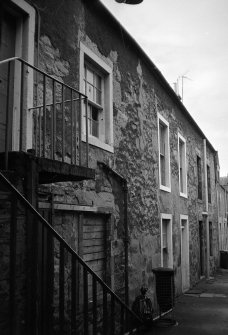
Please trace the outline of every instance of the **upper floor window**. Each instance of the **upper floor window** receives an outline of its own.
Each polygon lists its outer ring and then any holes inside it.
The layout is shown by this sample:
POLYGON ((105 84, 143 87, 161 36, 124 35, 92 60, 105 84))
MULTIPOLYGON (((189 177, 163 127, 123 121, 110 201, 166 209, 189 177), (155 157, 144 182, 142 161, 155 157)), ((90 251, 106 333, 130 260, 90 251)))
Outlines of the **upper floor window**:
POLYGON ((179 183, 180 195, 186 197, 187 197, 187 177, 186 158, 186 141, 179 133, 178 136, 178 147, 179 165, 179 183))
POLYGON ((208 202, 211 203, 211 179, 210 172, 210 168, 207 164, 207 179, 208 195, 208 202))
POLYGON ((169 125, 167 121, 159 114, 158 115, 158 132, 159 154, 159 173, 160 189, 170 192, 171 191, 170 170, 170 158, 169 137, 169 125))
MULTIPOLYGON (((80 43, 80 90, 88 97, 87 114, 89 143, 108 151, 113 152, 113 116, 112 85, 112 68, 102 59, 82 43, 80 43)), ((82 139, 85 140, 86 130, 86 107, 83 103, 82 110, 82 139)))
MULTIPOLYGON (((84 84, 85 82, 84 91, 88 98, 88 129, 89 135, 99 138, 100 135, 99 130, 99 122, 101 125, 101 119, 104 109, 104 103, 103 94, 104 80, 101 74, 99 73, 88 64, 85 64, 84 69, 84 84)), ((84 120, 83 125, 86 121, 85 108, 84 110, 84 120)))
POLYGON ((198 155, 197 157, 197 181, 198 185, 197 183, 198 193, 198 199, 202 200, 202 174, 201 159, 198 155))

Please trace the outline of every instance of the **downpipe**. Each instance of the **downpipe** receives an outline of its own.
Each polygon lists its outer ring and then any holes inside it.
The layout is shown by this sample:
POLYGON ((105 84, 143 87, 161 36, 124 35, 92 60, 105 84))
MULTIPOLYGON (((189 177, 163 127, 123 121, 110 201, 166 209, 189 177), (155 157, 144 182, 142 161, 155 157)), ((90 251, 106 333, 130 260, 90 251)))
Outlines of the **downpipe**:
POLYGON ((206 143, 206 139, 203 140, 204 158, 204 173, 205 191, 205 212, 202 213, 206 227, 206 279, 210 280, 210 260, 209 256, 210 252, 209 230, 208 209, 208 187, 207 164, 207 160, 206 149, 207 151, 206 143))

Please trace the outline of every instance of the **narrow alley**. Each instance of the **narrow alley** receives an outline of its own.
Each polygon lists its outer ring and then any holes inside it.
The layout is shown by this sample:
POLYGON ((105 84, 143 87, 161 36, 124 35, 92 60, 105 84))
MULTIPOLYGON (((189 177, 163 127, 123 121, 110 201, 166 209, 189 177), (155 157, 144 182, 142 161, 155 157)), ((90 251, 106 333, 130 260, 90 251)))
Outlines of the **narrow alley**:
POLYGON ((176 320, 176 326, 162 327, 162 324, 153 326, 150 331, 146 332, 146 335, 168 334, 177 335, 211 335, 209 334, 218 335, 224 335, 228 333, 228 270, 223 269, 219 269, 214 277, 209 280, 202 279, 194 288, 190 290, 185 294, 176 299, 175 306, 172 315, 165 317, 170 317, 176 320))

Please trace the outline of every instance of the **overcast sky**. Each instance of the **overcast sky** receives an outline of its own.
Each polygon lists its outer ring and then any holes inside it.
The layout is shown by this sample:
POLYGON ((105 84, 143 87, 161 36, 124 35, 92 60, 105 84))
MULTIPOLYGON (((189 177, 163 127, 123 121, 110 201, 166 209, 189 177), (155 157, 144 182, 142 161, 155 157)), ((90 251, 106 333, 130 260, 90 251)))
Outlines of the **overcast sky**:
MULTIPOLYGON (((228 173, 228 48, 228 0, 145 0, 139 5, 118 4, 113 0, 101 0, 117 19, 127 30, 144 50, 162 73, 171 86, 176 82, 178 77, 185 76, 190 79, 184 79, 183 100, 185 106, 198 124, 215 149, 219 151, 220 175, 225 177, 228 173)), ((181 80, 179 80, 180 96, 182 93, 181 80)))

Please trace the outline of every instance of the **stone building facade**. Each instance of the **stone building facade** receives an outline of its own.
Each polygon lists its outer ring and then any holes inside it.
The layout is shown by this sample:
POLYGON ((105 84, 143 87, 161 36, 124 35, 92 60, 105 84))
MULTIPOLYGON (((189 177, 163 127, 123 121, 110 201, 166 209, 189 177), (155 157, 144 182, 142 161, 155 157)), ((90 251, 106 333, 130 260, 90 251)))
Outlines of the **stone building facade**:
MULTIPOLYGON (((67 0, 62 2, 38 0, 24 1, 12 1, 14 10, 27 5, 36 18, 33 25, 34 31, 29 34, 34 43, 29 46, 35 66, 88 96, 88 116, 89 168, 95 170, 95 178, 82 181, 45 181, 37 185, 35 202, 42 213, 48 218, 51 210, 54 210, 53 226, 108 285, 124 299, 131 304, 143 284, 149 288, 148 293, 156 308, 155 278, 152 269, 162 267, 174 268, 176 294, 180 294, 190 288, 203 276, 213 274, 219 263, 219 234, 218 225, 220 218, 217 193, 222 192, 217 175, 217 153, 204 134, 160 72, 136 42, 98 0, 67 0), (97 238, 96 245, 91 244, 97 238)), ((85 103, 81 102, 82 139, 86 140, 85 103)), ((27 149, 34 149, 31 144, 27 149)), ((40 98, 38 93, 34 99, 40 98)))
POLYGON ((228 226, 227 221, 228 215, 227 211, 228 205, 228 195, 227 191, 225 187, 221 185, 219 185, 218 190, 218 213, 219 233, 219 250, 228 250, 228 226))

